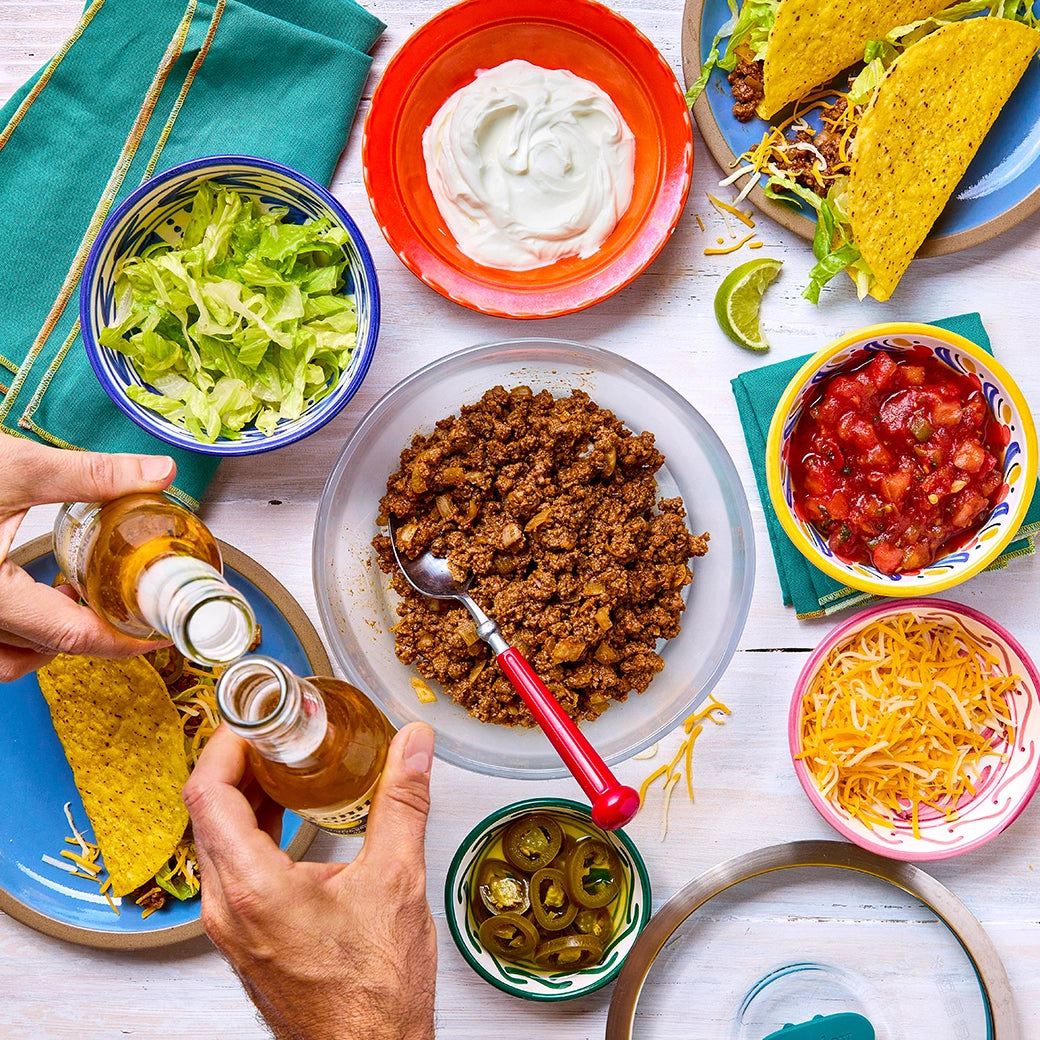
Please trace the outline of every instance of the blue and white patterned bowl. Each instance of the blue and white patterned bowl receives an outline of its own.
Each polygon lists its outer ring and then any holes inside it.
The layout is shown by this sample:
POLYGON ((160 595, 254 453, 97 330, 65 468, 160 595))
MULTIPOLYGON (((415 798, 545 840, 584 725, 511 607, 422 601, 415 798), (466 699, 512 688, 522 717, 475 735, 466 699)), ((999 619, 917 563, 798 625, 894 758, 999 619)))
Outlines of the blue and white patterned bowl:
POLYGON ((537 798, 511 804, 486 817, 467 835, 456 853, 448 870, 444 888, 446 916, 453 939, 464 958, 477 974, 502 991, 526 999, 547 1002, 567 1000, 588 994, 604 986, 616 977, 628 953, 652 913, 652 894, 648 875, 641 856, 630 838, 621 830, 602 832, 593 824, 588 808, 576 802, 554 798, 537 798), (573 820, 582 830, 589 830, 608 841, 617 853, 623 868, 624 881, 613 916, 616 928, 599 964, 574 971, 539 971, 503 961, 484 949, 478 938, 480 923, 473 910, 472 895, 480 862, 512 821, 527 813, 544 812, 559 818, 573 820))
POLYGON ((787 535, 810 562, 848 587, 881 596, 902 597, 927 595, 952 588, 990 565, 1015 536, 1026 513, 1037 482, 1037 438, 1032 415, 1026 400, 1006 370, 990 354, 968 339, 933 325, 909 323, 885 323, 852 332, 830 344, 807 361, 790 382, 774 413, 766 443, 766 473, 771 503, 787 535), (952 370, 978 380, 1005 445, 1003 463, 1004 487, 994 508, 967 544, 917 571, 888 575, 869 565, 842 561, 833 554, 825 538, 811 525, 799 517, 794 507, 789 461, 792 434, 805 406, 817 396, 820 383, 834 374, 878 352, 928 354, 952 370))
POLYGON ((139 426, 166 443, 199 453, 226 456, 256 454, 293 443, 316 431, 340 411, 359 389, 374 355, 380 320, 379 292, 372 258, 360 231, 345 209, 327 190, 304 175, 281 164, 250 156, 213 156, 192 160, 158 173, 131 193, 106 220, 88 255, 81 284, 80 319, 86 352, 98 379, 117 407, 139 426), (288 206, 289 220, 299 223, 326 215, 346 229, 350 239, 344 247, 348 259, 346 291, 354 296, 357 310, 357 343, 348 366, 333 389, 294 420, 282 420, 270 435, 248 425, 237 439, 220 438, 213 444, 199 442, 184 428, 128 399, 124 389, 131 384, 146 385, 125 356, 98 344, 98 331, 114 322, 117 305, 114 291, 116 266, 122 257, 135 254, 158 239, 174 243, 180 238, 180 216, 188 208, 201 182, 216 181, 258 198, 263 206, 288 206))

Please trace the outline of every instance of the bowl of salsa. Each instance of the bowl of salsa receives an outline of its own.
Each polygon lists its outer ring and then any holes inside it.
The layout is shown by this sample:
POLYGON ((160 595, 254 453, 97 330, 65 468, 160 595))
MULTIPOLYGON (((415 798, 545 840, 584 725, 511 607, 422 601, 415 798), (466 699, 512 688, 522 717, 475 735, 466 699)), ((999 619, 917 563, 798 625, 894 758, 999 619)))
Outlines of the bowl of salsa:
POLYGON ((1029 505, 1037 477, 1037 438, 1029 407, 1010 375, 991 355, 971 341, 936 326, 890 322, 849 333, 811 357, 791 381, 776 408, 767 438, 766 467, 771 502, 786 533, 811 563, 852 588, 883 596, 916 596, 949 589, 991 564, 1016 534, 1029 505))

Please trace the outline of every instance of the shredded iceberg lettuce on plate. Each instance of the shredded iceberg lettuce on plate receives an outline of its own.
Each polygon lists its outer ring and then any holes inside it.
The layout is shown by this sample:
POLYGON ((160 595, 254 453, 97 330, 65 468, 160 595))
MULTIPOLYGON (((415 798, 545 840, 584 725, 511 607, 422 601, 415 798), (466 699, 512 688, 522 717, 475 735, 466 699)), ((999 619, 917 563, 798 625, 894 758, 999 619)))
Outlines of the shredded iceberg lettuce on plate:
POLYGON ((116 274, 117 323, 99 332, 100 344, 127 355, 141 378, 155 390, 131 384, 126 391, 130 399, 181 426, 200 442, 212 443, 220 436, 235 440, 249 423, 268 436, 280 420, 298 418, 309 405, 330 393, 348 363, 356 343, 357 320, 354 299, 343 291, 347 231, 326 217, 301 224, 287 223, 285 206, 263 211, 254 198, 208 181, 199 188, 177 245, 158 242, 121 262, 116 274))

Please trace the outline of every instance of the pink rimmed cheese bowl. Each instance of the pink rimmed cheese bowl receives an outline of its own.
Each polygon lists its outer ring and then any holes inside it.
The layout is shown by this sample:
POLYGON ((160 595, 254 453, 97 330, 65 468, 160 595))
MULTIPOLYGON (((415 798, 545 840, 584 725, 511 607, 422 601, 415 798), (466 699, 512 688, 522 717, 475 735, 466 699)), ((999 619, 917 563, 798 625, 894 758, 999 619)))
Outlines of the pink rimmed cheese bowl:
MULTIPOLYGON (((973 608, 942 599, 920 598, 889 602, 860 611, 830 632, 808 659, 797 680, 789 710, 788 737, 796 776, 816 810, 835 830, 862 848, 890 858, 911 861, 940 860, 977 849, 1006 829, 1023 811, 1040 783, 1040 673, 1022 645, 1002 625, 973 608), (978 729, 988 748, 969 770, 972 783, 956 800, 937 799, 935 805, 919 804, 916 821, 910 801, 901 798, 899 811, 882 813, 882 821, 867 819, 857 811, 842 782, 850 780, 851 770, 842 772, 837 783, 831 783, 834 773, 817 774, 823 764, 807 762, 807 713, 819 712, 818 705, 841 695, 837 681, 823 674, 833 651, 863 652, 856 642, 869 626, 882 625, 882 638, 892 639, 902 614, 933 634, 941 630, 964 631, 988 656, 983 666, 990 675, 1016 677, 997 705, 1011 725, 978 729)), ((867 665, 859 686, 847 681, 862 709, 849 713, 853 725, 866 727, 873 689, 867 665)), ((886 758, 885 748, 862 760, 866 768, 886 758)), ((921 677, 910 669, 898 677, 908 687, 921 677)), ((939 717, 928 739, 945 740, 939 717)), ((837 746, 843 742, 839 734, 830 738, 837 746)), ((957 641, 961 652, 967 653, 964 642, 957 641)), ((932 726, 931 715, 920 724, 932 726)), ((889 706, 888 712, 908 709, 889 706)))

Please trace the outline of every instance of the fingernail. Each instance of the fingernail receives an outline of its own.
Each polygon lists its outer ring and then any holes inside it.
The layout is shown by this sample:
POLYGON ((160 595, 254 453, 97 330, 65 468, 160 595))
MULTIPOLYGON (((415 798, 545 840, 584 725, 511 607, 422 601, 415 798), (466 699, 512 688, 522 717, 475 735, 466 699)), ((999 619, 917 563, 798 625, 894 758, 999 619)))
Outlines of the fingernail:
POLYGON ((143 456, 140 461, 140 470, 142 479, 147 482, 157 482, 166 478, 169 474, 173 465, 173 459, 168 456, 143 456))
POLYGON ((410 735, 404 752, 403 761, 406 768, 415 773, 427 773, 431 768, 434 744, 434 732, 430 727, 423 725, 416 727, 410 735))

